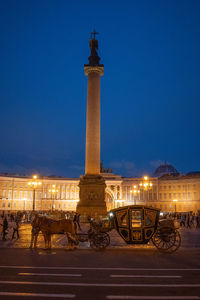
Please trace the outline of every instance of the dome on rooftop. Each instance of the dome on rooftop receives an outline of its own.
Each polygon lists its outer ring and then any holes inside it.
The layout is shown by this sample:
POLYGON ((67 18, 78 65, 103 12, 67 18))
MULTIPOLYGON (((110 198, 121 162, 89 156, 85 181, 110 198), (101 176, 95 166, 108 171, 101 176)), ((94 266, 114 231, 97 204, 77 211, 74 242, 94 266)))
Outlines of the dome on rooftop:
POLYGON ((166 174, 173 175, 178 175, 179 173, 171 164, 165 163, 163 164, 161 164, 154 172, 152 176, 155 177, 160 177, 166 174))

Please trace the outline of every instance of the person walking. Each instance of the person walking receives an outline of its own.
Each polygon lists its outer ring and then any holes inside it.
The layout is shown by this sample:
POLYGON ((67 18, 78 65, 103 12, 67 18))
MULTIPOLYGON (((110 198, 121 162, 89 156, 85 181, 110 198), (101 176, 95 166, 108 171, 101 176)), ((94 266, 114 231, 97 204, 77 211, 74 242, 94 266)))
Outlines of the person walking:
POLYGON ((8 223, 6 216, 5 215, 3 222, 3 236, 2 240, 5 241, 6 239, 5 235, 6 236, 7 235, 8 223))
POLYGON ((197 213, 196 215, 196 228, 199 228, 199 225, 200 217, 197 213))
POLYGON ((74 225, 75 223, 76 230, 77 232, 77 225, 78 227, 78 228, 81 232, 80 219, 80 214, 76 213, 75 214, 73 219, 74 225))
POLYGON ((186 219, 187 228, 191 228, 190 223, 190 216, 188 212, 186 219))
POLYGON ((17 239, 19 239, 19 220, 16 218, 13 225, 13 229, 12 240, 13 240, 15 236, 15 232, 17 236, 17 239))
POLYGON ((181 219, 180 224, 181 228, 182 226, 185 227, 185 215, 183 214, 181 214, 181 219))

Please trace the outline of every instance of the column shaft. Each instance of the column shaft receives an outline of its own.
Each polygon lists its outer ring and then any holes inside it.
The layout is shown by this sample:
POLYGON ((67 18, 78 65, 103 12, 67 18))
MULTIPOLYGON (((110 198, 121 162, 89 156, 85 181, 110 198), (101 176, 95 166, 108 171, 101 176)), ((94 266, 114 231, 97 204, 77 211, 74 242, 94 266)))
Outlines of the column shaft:
POLYGON ((86 153, 85 170, 85 174, 100 174, 100 76, 99 72, 89 72, 88 77, 87 103, 87 112, 86 135, 86 153))

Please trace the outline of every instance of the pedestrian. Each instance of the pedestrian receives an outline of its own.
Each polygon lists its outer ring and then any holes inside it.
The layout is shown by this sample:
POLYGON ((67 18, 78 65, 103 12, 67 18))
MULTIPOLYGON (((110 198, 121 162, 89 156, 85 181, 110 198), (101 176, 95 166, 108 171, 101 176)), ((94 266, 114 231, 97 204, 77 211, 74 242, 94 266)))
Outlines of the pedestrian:
POLYGON ((190 214, 190 218, 189 216, 190 220, 190 225, 192 228, 194 224, 193 223, 193 214, 190 214))
POLYGON ((191 228, 190 223, 190 216, 188 212, 186 219, 187 228, 191 228))
POLYGON ((183 214, 181 214, 181 219, 180 224, 181 228, 182 226, 185 227, 185 215, 183 214))
POLYGON ((199 228, 199 225, 200 217, 197 213, 196 218, 196 228, 199 228))
POLYGON ((16 232, 17 238, 18 240, 19 238, 19 219, 18 221, 17 217, 13 223, 13 230, 12 239, 14 239, 15 235, 16 232))
POLYGON ((79 229, 81 232, 80 219, 80 214, 76 213, 75 214, 73 220, 73 221, 75 225, 76 228, 77 226, 77 224, 79 229))
POLYGON ((6 237, 5 237, 7 234, 8 226, 8 222, 6 217, 5 215, 3 222, 3 238, 2 238, 4 242, 6 239, 6 237))

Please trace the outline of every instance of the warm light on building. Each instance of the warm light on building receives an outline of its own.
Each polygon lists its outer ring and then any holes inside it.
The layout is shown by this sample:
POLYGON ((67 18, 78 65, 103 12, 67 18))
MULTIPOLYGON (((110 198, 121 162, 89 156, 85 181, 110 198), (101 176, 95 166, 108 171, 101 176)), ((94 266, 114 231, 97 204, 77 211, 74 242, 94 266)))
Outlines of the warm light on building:
MULTIPOLYGON (((200 175, 191 176, 181 175, 176 177, 172 176, 160 177, 151 177, 146 176, 139 178, 123 178, 119 175, 105 173, 106 189, 106 197, 105 199, 108 210, 121 206, 136 204, 147 205, 160 209, 163 212, 174 212, 176 207, 176 212, 186 212, 191 211, 196 212, 200 211, 200 175), (147 181, 143 178, 147 177, 147 181)), ((35 189, 35 210, 42 211, 52 210, 52 203, 55 205, 54 210, 72 211, 76 211, 76 206, 79 200, 79 178, 75 179, 65 178, 54 178, 50 177, 38 178, 33 177, 5 175, 0 175, 0 210, 11 211, 24 210, 31 211, 33 206, 33 189, 35 189)))

